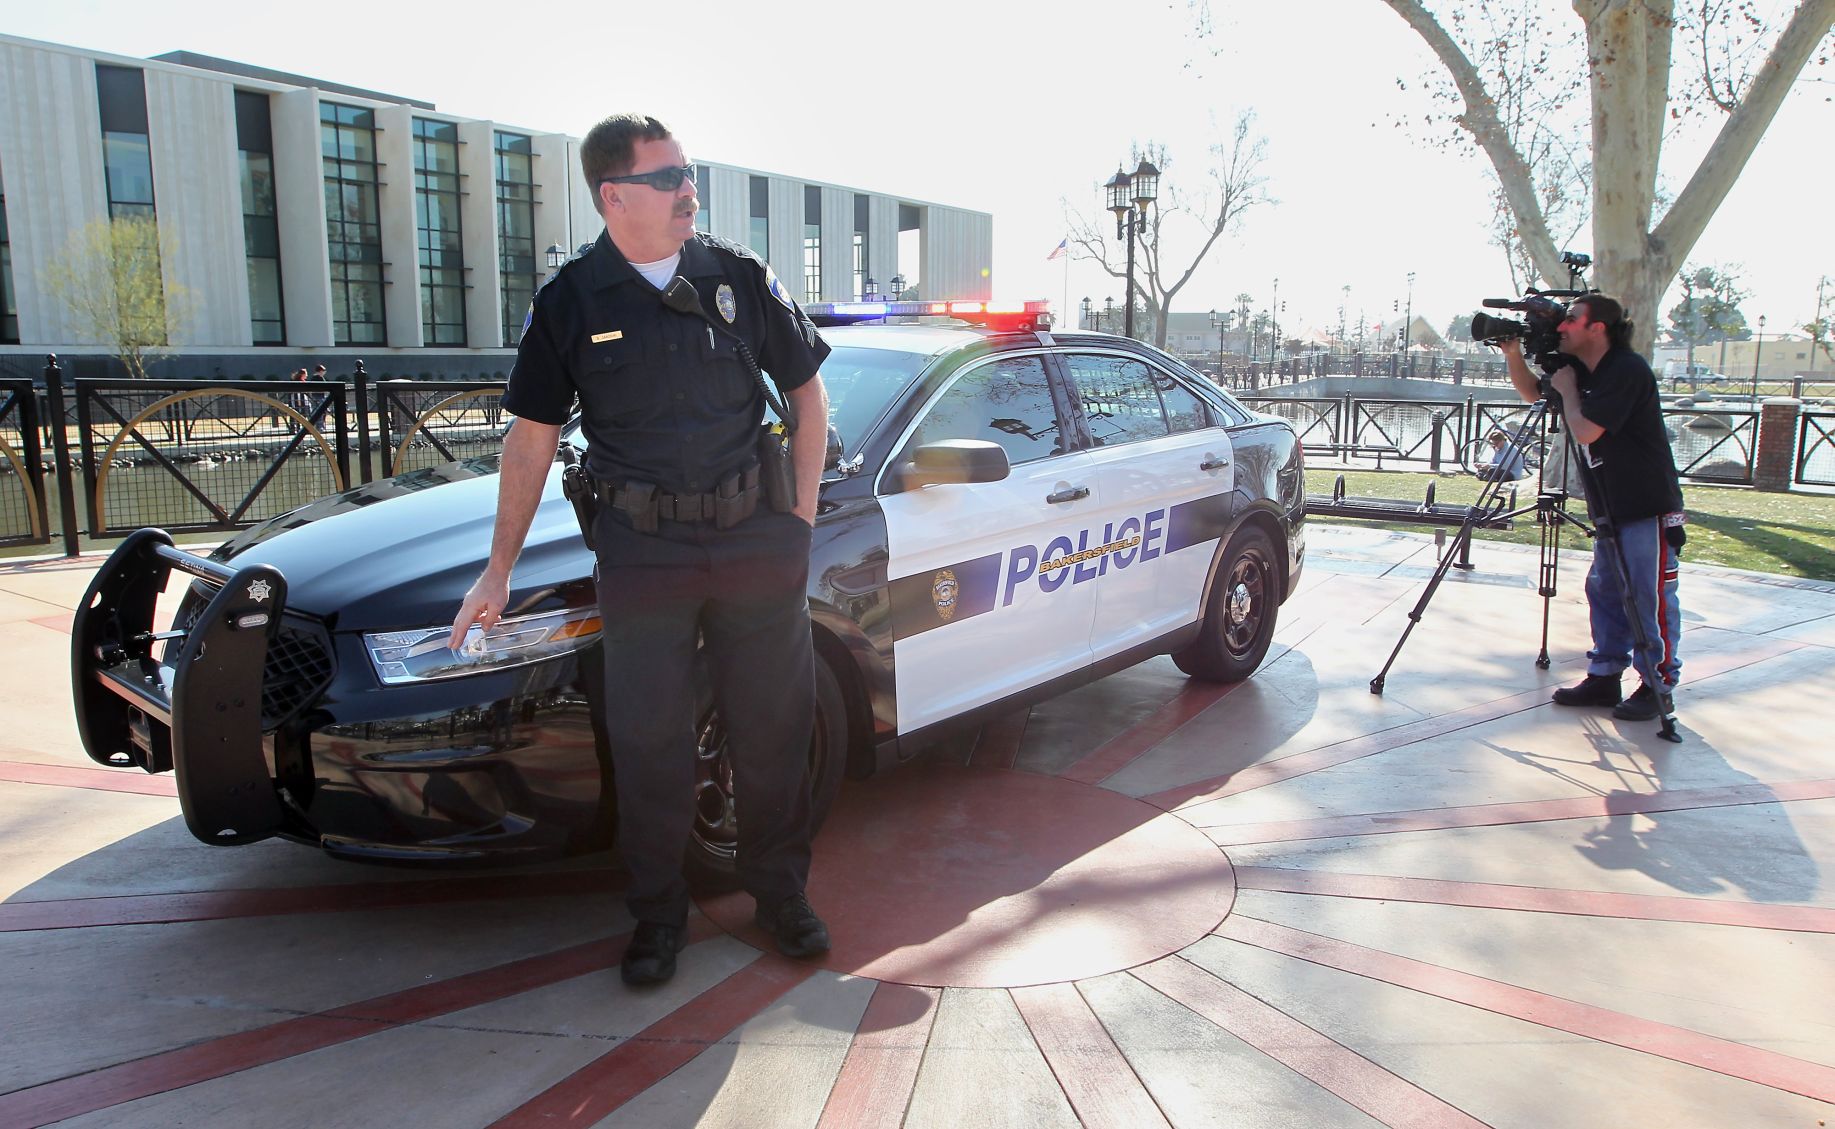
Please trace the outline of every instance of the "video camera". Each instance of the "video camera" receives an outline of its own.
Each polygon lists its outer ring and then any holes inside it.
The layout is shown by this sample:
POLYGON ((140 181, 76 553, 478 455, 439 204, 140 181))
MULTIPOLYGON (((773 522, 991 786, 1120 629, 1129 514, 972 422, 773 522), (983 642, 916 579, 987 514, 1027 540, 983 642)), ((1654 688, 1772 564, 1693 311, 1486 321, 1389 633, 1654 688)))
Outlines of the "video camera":
POLYGON ((1568 267, 1570 288, 1558 290, 1528 290, 1521 299, 1487 298, 1480 303, 1486 308, 1516 310, 1524 315, 1522 321, 1475 311, 1471 323, 1471 335, 1474 341, 1490 344, 1513 338, 1521 338, 1525 354, 1546 368, 1559 353, 1559 326, 1566 317, 1572 300, 1598 291, 1580 287, 1583 272, 1591 263, 1590 256, 1566 251, 1561 260, 1568 267))

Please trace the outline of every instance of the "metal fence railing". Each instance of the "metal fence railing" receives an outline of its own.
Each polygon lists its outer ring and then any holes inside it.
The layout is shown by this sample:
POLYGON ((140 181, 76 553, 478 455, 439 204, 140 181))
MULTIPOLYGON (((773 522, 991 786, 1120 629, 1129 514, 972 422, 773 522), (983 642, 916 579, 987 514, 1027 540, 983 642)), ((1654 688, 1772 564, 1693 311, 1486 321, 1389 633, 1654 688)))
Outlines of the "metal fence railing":
POLYGON ((1835 412, 1807 412, 1800 413, 1793 474, 1793 483, 1809 485, 1835 486, 1835 412))
POLYGON ((45 485, 46 469, 42 453, 38 402, 30 378, 0 378, 0 546, 48 543, 51 534, 45 485))
MULTIPOLYGON (((1525 403, 1474 400, 1412 400, 1347 396, 1337 398, 1241 396, 1242 402, 1257 410, 1282 416, 1294 424, 1307 455, 1364 458, 1427 465, 1431 470, 1458 464, 1460 450, 1496 429, 1514 433, 1532 409, 1525 403)), ((1680 474, 1696 480, 1749 485, 1754 481, 1759 413, 1750 409, 1664 408, 1663 414, 1680 474)), ((1812 433, 1798 447, 1807 449, 1819 434, 1827 461, 1835 465, 1835 453, 1826 430, 1812 433)), ((1810 413, 1825 427, 1835 429, 1835 415, 1810 413)))
MULTIPOLYGON (((0 546, 49 543, 61 537, 67 553, 78 552, 78 535, 112 539, 146 524, 182 533, 240 529, 349 485, 459 459, 493 455, 501 449, 504 381, 372 380, 359 361, 349 378, 319 382, 68 379, 51 357, 41 385, 26 377, 0 377, 0 546)), ((1496 428, 1513 432, 1532 409, 1519 401, 1340 396, 1308 397, 1243 394, 1245 405, 1289 419, 1308 455, 1377 460, 1440 469, 1460 466, 1461 451, 1496 428)), ((1694 480, 1749 485, 1755 481, 1760 412, 1723 403, 1663 410, 1679 470, 1694 480)), ((1794 483, 1835 486, 1835 410, 1802 411, 1795 428, 1794 483)))

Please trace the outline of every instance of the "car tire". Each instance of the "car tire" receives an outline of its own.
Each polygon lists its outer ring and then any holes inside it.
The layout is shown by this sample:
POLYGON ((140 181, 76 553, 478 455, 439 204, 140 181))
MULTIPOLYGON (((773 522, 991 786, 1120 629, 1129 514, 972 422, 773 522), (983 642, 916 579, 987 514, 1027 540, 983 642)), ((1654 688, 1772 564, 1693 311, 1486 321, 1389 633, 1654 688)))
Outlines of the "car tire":
MULTIPOLYGON (((690 886, 703 891, 730 889, 737 885, 736 830, 724 721, 712 704, 711 684, 703 669, 697 724, 695 817, 684 867, 690 886)), ((836 674, 818 654, 814 663, 815 713, 809 756, 810 808, 810 837, 819 831, 839 791, 846 764, 848 727, 845 700, 836 674)))
POLYGON ((1257 669, 1268 649, 1275 627, 1280 576, 1273 542, 1260 527, 1244 526, 1230 541, 1206 599, 1200 634, 1195 642, 1171 656, 1179 669, 1193 678, 1218 682, 1235 682, 1247 678, 1257 669))

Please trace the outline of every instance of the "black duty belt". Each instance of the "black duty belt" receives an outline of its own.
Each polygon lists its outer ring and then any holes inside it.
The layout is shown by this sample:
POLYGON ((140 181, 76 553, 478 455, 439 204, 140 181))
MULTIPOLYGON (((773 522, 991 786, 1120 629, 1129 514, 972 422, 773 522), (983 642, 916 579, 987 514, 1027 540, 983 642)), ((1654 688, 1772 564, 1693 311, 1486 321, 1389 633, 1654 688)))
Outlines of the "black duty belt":
POLYGON ((720 481, 713 492, 698 494, 675 494, 663 491, 650 484, 633 482, 615 483, 595 481, 595 489, 603 503, 625 514, 639 532, 655 532, 658 519, 690 523, 711 522, 719 529, 729 528, 751 516, 757 509, 762 495, 758 468, 755 464, 720 481))

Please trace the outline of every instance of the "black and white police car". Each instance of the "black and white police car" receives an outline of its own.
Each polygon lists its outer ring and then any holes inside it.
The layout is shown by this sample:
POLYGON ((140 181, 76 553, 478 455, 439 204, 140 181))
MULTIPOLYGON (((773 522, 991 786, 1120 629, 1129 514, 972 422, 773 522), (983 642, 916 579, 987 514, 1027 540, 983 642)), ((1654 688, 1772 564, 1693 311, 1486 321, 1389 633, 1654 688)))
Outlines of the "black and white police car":
MULTIPOLYGON (((865 776, 907 757, 931 738, 1165 653, 1193 678, 1238 681, 1256 670, 1304 560, 1302 450, 1288 422, 1251 412, 1175 358, 1124 337, 1050 331, 1043 304, 923 303, 812 305, 834 352, 824 365, 833 432, 812 548, 809 593, 818 660, 818 725, 810 756, 816 810, 826 812, 845 771, 865 776)), ((507 617, 456 652, 445 645, 453 612, 487 552, 495 509, 495 460, 486 457, 421 470, 323 498, 242 533, 203 558, 176 549, 158 529, 131 534, 99 573, 74 623, 73 678, 80 733, 90 757, 103 764, 175 772, 186 825, 205 843, 238 844, 280 835, 353 859, 515 861, 603 846, 613 828, 592 563, 554 470, 516 572, 507 617), (153 631, 154 602, 174 569, 189 577, 171 633, 153 631)), ((708 703, 701 716, 694 865, 715 874, 731 869, 735 819, 722 720, 708 703)))

